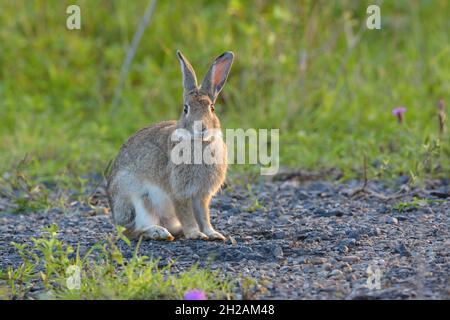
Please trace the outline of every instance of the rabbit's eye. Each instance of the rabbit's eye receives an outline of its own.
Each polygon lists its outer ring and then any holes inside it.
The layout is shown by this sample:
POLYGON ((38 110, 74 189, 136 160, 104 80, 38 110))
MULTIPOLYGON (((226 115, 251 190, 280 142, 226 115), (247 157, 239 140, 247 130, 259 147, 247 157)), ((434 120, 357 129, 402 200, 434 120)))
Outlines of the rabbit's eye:
POLYGON ((186 103, 184 106, 184 113, 187 114, 188 112, 188 107, 189 107, 186 103))
POLYGON ((210 107, 211 112, 214 112, 215 110, 214 105, 211 104, 210 107))

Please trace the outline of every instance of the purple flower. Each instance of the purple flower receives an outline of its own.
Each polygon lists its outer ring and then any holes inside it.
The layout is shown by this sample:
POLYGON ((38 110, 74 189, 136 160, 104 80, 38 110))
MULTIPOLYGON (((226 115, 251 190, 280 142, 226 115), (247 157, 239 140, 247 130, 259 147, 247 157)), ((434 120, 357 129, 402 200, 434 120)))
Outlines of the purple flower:
POLYGON ((392 110, 392 114, 397 117, 399 123, 402 123, 403 121, 403 114, 405 113, 407 109, 404 107, 402 106, 398 106, 400 107, 397 107, 392 110))
POLYGON ((202 291, 197 289, 193 289, 186 291, 186 293, 184 295, 184 300, 207 300, 206 294, 202 291))
POLYGON ((445 104, 443 99, 442 99, 438 101, 438 107, 439 111, 444 111, 445 109, 445 104))

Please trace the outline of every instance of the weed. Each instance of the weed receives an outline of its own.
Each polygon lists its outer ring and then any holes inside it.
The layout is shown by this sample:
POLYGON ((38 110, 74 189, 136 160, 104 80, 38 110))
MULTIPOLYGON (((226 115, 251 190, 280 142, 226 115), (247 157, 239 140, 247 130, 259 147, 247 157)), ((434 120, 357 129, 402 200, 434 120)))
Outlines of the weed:
POLYGON ((260 209, 264 208, 262 204, 261 205, 258 199, 258 195, 257 194, 253 192, 251 184, 247 184, 247 190, 250 196, 251 202, 251 204, 243 209, 248 212, 253 212, 260 209))
POLYGON ((194 288, 206 292, 209 299, 219 298, 231 299, 234 285, 232 281, 221 276, 216 272, 200 269, 195 265, 188 270, 177 275, 171 271, 172 263, 162 266, 159 260, 153 260, 145 256, 138 254, 140 242, 136 245, 132 258, 126 259, 118 245, 119 240, 125 242, 127 246, 131 246, 130 242, 123 234, 123 228, 119 227, 116 234, 112 235, 105 241, 91 246, 82 256, 79 245, 75 248, 58 239, 57 226, 53 225, 45 229, 41 238, 32 238, 32 246, 21 244, 13 243, 21 258, 21 264, 15 268, 11 267, 0 273, 0 279, 6 280, 7 286, 3 286, 4 294, 7 298, 22 299, 32 298, 55 299, 181 299, 186 291, 194 288), (31 289, 42 284, 42 290, 31 293, 31 289), (77 278, 73 278, 74 269, 77 273, 77 278))
POLYGON ((393 208, 398 211, 401 212, 409 211, 412 209, 416 209, 420 207, 424 207, 434 202, 438 202, 441 200, 426 199, 422 199, 415 197, 414 197, 412 201, 408 202, 399 202, 395 204, 393 208))

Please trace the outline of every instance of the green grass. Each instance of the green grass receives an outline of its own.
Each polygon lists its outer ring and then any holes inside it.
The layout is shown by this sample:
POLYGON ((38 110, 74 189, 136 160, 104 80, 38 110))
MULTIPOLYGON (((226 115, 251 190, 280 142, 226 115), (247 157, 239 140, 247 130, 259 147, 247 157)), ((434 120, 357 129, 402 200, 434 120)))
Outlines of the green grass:
MULTIPOLYGON (((74 1, 36 0, 31 1, 8 1, 2 4, 0 38, 2 45, 0 52, 0 172, 11 171, 26 154, 32 160, 27 172, 42 179, 52 179, 56 175, 70 173, 74 176, 102 171, 126 138, 141 127, 166 119, 177 118, 181 110, 181 75, 174 50, 181 49, 191 61, 200 77, 204 75, 212 58, 225 50, 234 50, 236 58, 230 77, 216 108, 225 128, 280 128, 280 165, 316 170, 333 167, 340 169, 346 177, 361 175, 363 153, 368 156, 371 177, 391 177, 398 174, 406 174, 416 178, 449 176, 449 134, 439 137, 436 102, 440 99, 449 100, 450 85, 449 2, 444 0, 402 1, 381 1, 382 30, 367 30, 365 26, 366 8, 375 1, 257 1, 250 9, 243 0, 158 2, 151 24, 145 32, 135 58, 118 107, 112 110, 111 104, 122 61, 148 1, 76 1, 81 7, 82 31, 70 31, 65 28, 65 7, 74 1), (404 125, 398 125, 390 110, 399 105, 407 106, 404 125)), ((255 171, 256 168, 233 166, 230 171, 255 171)))
POLYGON ((393 207, 396 211, 400 212, 404 212, 419 208, 420 207, 425 207, 435 202, 439 202, 444 200, 423 199, 415 197, 414 197, 412 201, 408 202, 400 202, 396 203, 393 207))
POLYGON ((139 242, 134 249, 134 255, 128 259, 124 258, 122 251, 117 245, 119 239, 127 243, 131 247, 129 240, 123 236, 121 228, 106 241, 95 244, 82 255, 79 250, 59 239, 56 224, 44 230, 41 237, 32 239, 33 245, 13 243, 21 258, 21 264, 16 268, 0 271, 0 299, 111 299, 182 299, 185 292, 191 289, 199 289, 206 293, 208 299, 230 299, 234 297, 233 293, 235 282, 222 276, 218 273, 199 268, 195 265, 186 271, 176 274, 171 270, 171 264, 163 267, 158 266, 159 261, 138 254, 139 242), (70 285, 70 277, 74 276, 73 267, 78 268, 80 277, 79 287, 70 285), (37 293, 29 290, 39 282, 44 288, 37 293))

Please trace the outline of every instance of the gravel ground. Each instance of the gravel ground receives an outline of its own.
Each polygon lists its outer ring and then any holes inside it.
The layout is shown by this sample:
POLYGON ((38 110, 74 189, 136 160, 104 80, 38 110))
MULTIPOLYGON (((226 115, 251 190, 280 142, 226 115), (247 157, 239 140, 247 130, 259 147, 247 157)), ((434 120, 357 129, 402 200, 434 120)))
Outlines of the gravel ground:
MULTIPOLYGON (((173 242, 150 241, 143 243, 140 250, 141 254, 162 258, 162 264, 175 260, 174 271, 181 271, 195 263, 217 269, 234 278, 244 275, 257 280, 257 285, 245 294, 244 298, 269 299, 450 299, 450 293, 450 249, 449 221, 450 223, 449 180, 435 181, 428 183, 426 188, 409 190, 402 179, 391 183, 390 187, 380 182, 370 182, 367 190, 377 191, 378 196, 362 193, 351 195, 361 184, 356 181, 349 181, 343 184, 322 181, 300 182, 296 178, 283 181, 260 182, 248 188, 238 186, 228 187, 215 197, 212 204, 212 219, 214 227, 229 237, 226 242, 210 242, 179 239, 173 242), (412 201, 413 197, 429 200, 402 211, 394 209, 396 203, 412 201), (378 288, 376 283, 370 290, 367 285, 368 276, 373 279, 376 274, 381 275, 378 288), (380 194, 387 196, 395 195, 395 199, 384 199, 380 194)), ((78 203, 72 203, 72 209, 65 213, 55 209, 47 213, 19 214, 0 213, 0 268, 18 264, 19 259, 9 242, 29 242, 30 237, 39 235, 41 228, 52 223, 58 224, 61 235, 68 243, 89 246, 106 237, 113 229, 107 210, 94 211, 88 206, 78 203)), ((101 187, 97 197, 100 209, 105 200, 101 187)), ((124 250, 131 256, 132 250, 123 245, 124 250)), ((238 288, 237 297, 242 298, 242 290, 238 288)))

